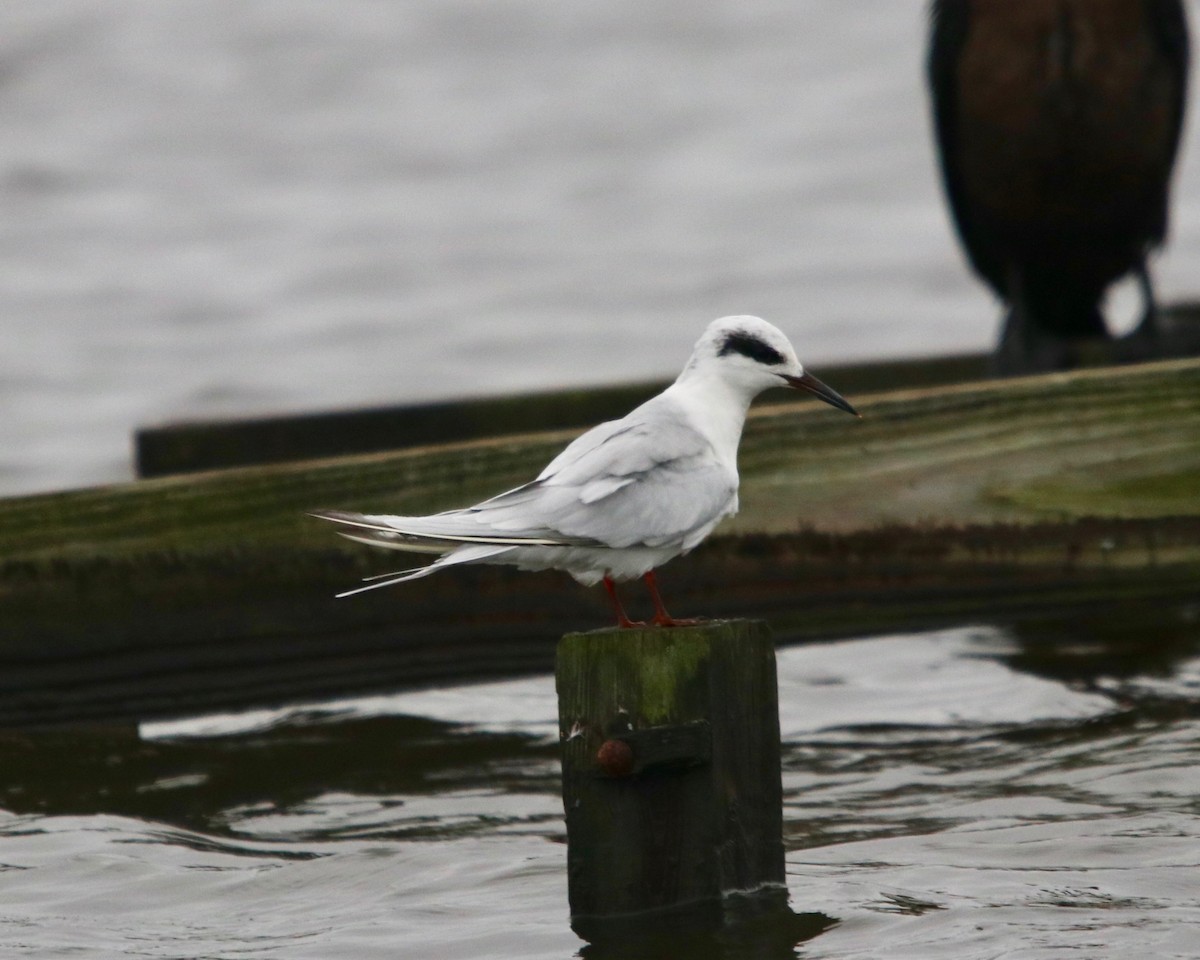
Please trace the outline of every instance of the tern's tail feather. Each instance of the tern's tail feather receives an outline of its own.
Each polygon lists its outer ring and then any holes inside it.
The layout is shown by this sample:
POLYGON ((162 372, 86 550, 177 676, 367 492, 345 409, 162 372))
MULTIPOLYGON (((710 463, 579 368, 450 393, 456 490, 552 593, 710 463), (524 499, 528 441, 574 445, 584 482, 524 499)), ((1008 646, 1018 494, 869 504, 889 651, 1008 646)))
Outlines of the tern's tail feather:
POLYGON ((365 585, 337 594, 338 599, 380 588, 425 577, 444 567, 459 564, 480 562, 492 557, 506 552, 513 548, 508 546, 463 545, 444 555, 432 563, 425 566, 384 574, 375 575, 364 578, 365 585))
POLYGON ((376 516, 340 511, 320 511, 311 515, 337 524, 337 532, 348 539, 374 546, 404 551, 441 555, 429 565, 368 578, 368 584, 337 595, 343 597, 427 576, 446 566, 484 562, 519 548, 534 546, 564 546, 572 542, 567 539, 554 539, 532 531, 509 533, 490 529, 473 518, 454 511, 426 517, 376 516))
POLYGON ((437 534, 426 521, 434 518, 408 518, 384 516, 373 516, 341 511, 315 511, 311 516, 332 522, 337 525, 337 532, 348 539, 374 546, 411 552, 442 554, 452 550, 463 541, 437 534), (422 530, 412 529, 407 523, 403 529, 393 526, 392 521, 404 521, 415 520, 422 530))
POLYGON ((388 574, 377 575, 363 578, 365 585, 336 594, 336 598, 343 598, 376 589, 420 578, 428 575, 433 572, 436 564, 388 574))
POLYGON ((374 546, 411 552, 443 554, 466 545, 497 546, 501 547, 578 545, 584 542, 579 538, 565 537, 544 529, 508 530, 492 528, 478 519, 469 511, 454 511, 423 517, 411 517, 387 515, 369 515, 340 511, 317 511, 310 515, 338 524, 338 534, 353 540, 374 546))

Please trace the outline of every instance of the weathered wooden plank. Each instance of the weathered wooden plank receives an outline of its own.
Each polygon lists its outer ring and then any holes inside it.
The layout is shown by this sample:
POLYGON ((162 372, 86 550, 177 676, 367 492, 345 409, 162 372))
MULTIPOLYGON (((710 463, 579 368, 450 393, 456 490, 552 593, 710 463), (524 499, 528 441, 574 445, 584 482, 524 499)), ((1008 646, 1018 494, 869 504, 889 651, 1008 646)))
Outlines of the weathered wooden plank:
MULTIPOLYGON (((125 485, 0 501, 0 724, 49 723, 83 718, 116 720, 549 670, 558 636, 607 621, 603 598, 555 574, 529 575, 494 569, 463 570, 345 601, 331 596, 363 575, 388 569, 396 558, 343 542, 303 513, 317 507, 424 512, 465 503, 531 477, 571 436, 569 431, 515 436, 350 458, 157 479, 125 485)), ((743 512, 717 536, 661 573, 669 604, 676 615, 769 616, 782 640, 921 627, 968 618, 1011 618, 1069 603, 1162 603, 1194 592, 1200 562, 1200 362, 1191 361, 851 398, 866 416, 860 424, 813 405, 760 408, 752 413, 743 446, 743 512)))
MULTIPOLYGON (((140 477, 360 454, 535 431, 585 427, 621 416, 662 389, 665 383, 652 382, 627 385, 366 409, 212 421, 180 422, 142 428, 135 433, 135 469, 140 477)), ((838 383, 843 391, 859 392, 963 382, 977 379, 986 372, 987 359, 980 354, 912 360, 891 360, 836 366, 821 371, 827 380, 838 383)))

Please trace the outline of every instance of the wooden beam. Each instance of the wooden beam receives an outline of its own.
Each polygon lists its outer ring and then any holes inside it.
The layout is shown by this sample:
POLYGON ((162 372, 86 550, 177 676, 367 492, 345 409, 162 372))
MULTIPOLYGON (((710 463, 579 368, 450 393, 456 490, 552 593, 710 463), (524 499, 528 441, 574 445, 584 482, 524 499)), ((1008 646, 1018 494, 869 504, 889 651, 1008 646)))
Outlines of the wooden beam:
MULTIPOLYGON (((602 596, 557 575, 474 568, 347 600, 332 597, 362 576, 386 570, 397 558, 341 541, 304 512, 323 507, 421 513, 471 502, 533 476, 574 433, 558 430, 346 458, 173 477, 0 501, 0 725, 134 719, 549 670, 559 635, 608 622, 602 596)), ((762 406, 751 413, 742 447, 742 513, 694 553, 664 568, 661 578, 670 609, 678 615, 769 617, 782 640, 918 628, 968 619, 1019 617, 1064 605, 1142 604, 1150 610, 1194 593, 1200 562, 1200 361, 1181 361, 1053 376, 849 397, 866 414, 861 424, 819 405, 762 406)))
MULTIPOLYGON (((542 392, 520 395, 330 412, 302 413, 266 417, 170 423, 138 429, 134 437, 136 473, 143 478, 190 472, 360 454, 536 431, 586 427, 622 415, 666 386, 661 381, 616 386, 542 392)), ((864 392, 970 381, 986 374, 987 359, 980 354, 927 359, 879 361, 830 367, 821 374, 844 392, 864 392)))

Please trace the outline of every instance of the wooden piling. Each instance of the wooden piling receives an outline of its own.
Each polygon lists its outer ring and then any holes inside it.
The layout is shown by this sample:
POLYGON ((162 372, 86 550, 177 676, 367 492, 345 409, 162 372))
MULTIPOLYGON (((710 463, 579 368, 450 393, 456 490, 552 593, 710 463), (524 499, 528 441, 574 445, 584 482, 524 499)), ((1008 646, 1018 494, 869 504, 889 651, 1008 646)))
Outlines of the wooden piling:
POLYGON ((569 896, 573 927, 586 938, 598 924, 698 906, 712 916, 712 907, 758 894, 786 905, 778 703, 774 649, 769 630, 761 621, 731 620, 675 629, 604 630, 566 635, 559 643, 556 673, 562 743, 563 795, 568 837, 569 896))

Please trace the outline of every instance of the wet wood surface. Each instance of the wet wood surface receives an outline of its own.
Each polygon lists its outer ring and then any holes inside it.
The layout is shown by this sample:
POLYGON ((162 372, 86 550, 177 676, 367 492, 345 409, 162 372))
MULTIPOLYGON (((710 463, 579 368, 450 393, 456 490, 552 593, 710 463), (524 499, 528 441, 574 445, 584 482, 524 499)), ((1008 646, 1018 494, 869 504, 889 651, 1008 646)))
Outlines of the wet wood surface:
POLYGON ((785 891, 778 698, 774 649, 768 627, 761 621, 733 620, 663 631, 655 628, 601 630, 566 635, 558 645, 556 671, 562 751, 563 800, 568 841, 568 887, 573 927, 589 940, 588 924, 685 907, 718 913, 726 895, 770 887, 785 891))
MULTIPOLYGON (((145 427, 135 434, 135 466, 139 477, 360 454, 542 430, 580 429, 621 416, 665 387, 663 382, 642 383, 424 404, 211 421, 188 421, 145 427)), ((967 382, 986 375, 989 360, 981 354, 916 359, 899 359, 822 368, 821 375, 845 393, 967 382)))
MULTIPOLYGON (((362 576, 403 566, 405 560, 344 542, 304 512, 324 507, 422 513, 467 503, 532 477, 577 431, 520 434, 367 455, 167 477, 115 486, 0 501, 0 726, 145 718, 550 671, 560 635, 608 623, 604 598, 555 573, 533 575, 497 568, 466 569, 343 601, 332 597, 362 576)), ((1200 361, 1170 362, 1042 377, 867 394, 848 392, 865 416, 860 423, 818 404, 763 405, 752 411, 742 447, 742 512, 691 555, 665 566, 659 579, 676 616, 762 616, 782 642, 1018 616, 1062 606, 1151 603, 1195 593, 1200 563, 1200 361)), ((634 613, 644 612, 637 584, 627 588, 634 613)))

